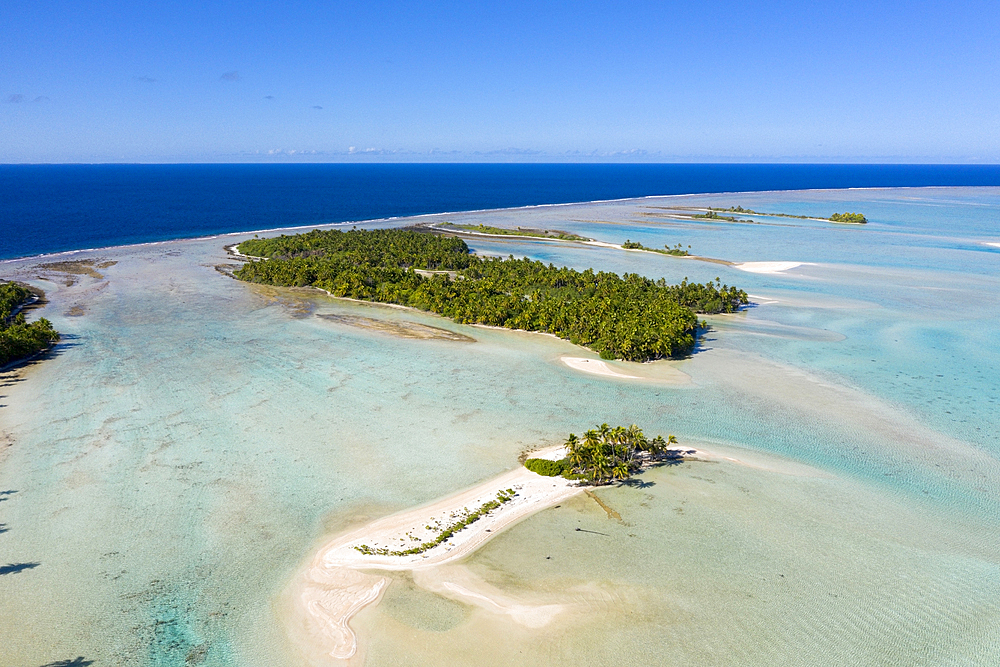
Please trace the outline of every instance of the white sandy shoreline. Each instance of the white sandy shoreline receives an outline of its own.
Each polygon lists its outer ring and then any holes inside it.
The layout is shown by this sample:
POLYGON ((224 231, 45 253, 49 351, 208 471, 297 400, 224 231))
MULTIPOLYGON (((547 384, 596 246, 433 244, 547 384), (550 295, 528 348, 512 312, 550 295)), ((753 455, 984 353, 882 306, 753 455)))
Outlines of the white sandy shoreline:
POLYGON ((780 274, 800 266, 804 266, 815 265, 810 262, 786 261, 757 261, 739 263, 732 265, 736 268, 746 272, 762 274, 780 274))
MULTIPOLYGON (((470 554, 499 532, 532 514, 583 492, 585 488, 561 477, 544 477, 519 467, 481 484, 425 506, 380 519, 334 539, 321 548, 311 562, 294 580, 290 590, 294 625, 309 643, 321 648, 324 654, 342 661, 351 658, 357 650, 357 639, 349 624, 351 617, 366 606, 378 600, 388 582, 386 578, 364 570, 425 570, 456 561, 470 554), (404 556, 367 555, 354 548, 363 545, 404 550, 417 543, 414 538, 430 542, 437 530, 427 530, 430 525, 449 525, 462 511, 477 511, 486 501, 495 500, 499 491, 515 490, 515 497, 456 533, 446 541, 423 553, 404 556)), ((560 446, 532 453, 534 457, 557 460, 564 456, 565 449, 560 446)), ((451 582, 440 585, 456 594, 482 598, 480 594, 451 582)))
MULTIPOLYGON (((560 503, 591 488, 559 477, 543 477, 520 466, 502 475, 432 503, 383 518, 334 538, 322 546, 292 581, 285 595, 289 605, 286 627, 293 640, 325 660, 350 661, 358 651, 358 638, 350 626, 351 618, 367 606, 377 602, 390 582, 380 571, 410 571, 418 585, 468 604, 509 616, 517 623, 530 628, 542 627, 565 609, 562 604, 528 604, 509 598, 454 563, 474 552, 498 533, 537 512, 560 503), (364 545, 403 551, 416 544, 432 540, 442 526, 448 526, 464 512, 473 512, 508 488, 516 492, 515 497, 424 553, 405 555, 369 555, 354 548, 364 545)), ((685 446, 682 458, 687 461, 722 461, 744 464, 737 459, 685 446)), ((533 458, 562 459, 566 454, 565 446, 557 446, 530 453, 533 458)))
POLYGON ((563 356, 559 358, 564 364, 573 369, 593 374, 628 379, 640 379, 639 376, 627 375, 616 371, 609 367, 607 363, 601 360, 578 357, 563 356))

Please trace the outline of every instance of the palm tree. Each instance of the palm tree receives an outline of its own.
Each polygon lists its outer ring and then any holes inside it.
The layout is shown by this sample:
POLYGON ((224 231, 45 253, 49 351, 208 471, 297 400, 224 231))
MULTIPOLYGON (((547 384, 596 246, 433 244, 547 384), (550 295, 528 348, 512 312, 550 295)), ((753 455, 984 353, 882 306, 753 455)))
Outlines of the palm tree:
POLYGON ((602 483, 607 476, 610 469, 609 462, 603 452, 597 452, 591 460, 591 468, 590 472, 593 480, 598 483, 602 483))
POLYGON ((630 442, 633 449, 646 450, 648 446, 648 442, 643 433, 643 431, 636 425, 634 424, 629 427, 627 431, 630 442))
POLYGON ((586 461, 586 453, 585 444, 580 441, 576 435, 571 433, 565 444, 568 451, 568 458, 573 468, 580 468, 584 466, 586 461))
POLYGON ((606 440, 611 429, 607 423, 603 423, 598 427, 598 431, 602 440, 606 440))

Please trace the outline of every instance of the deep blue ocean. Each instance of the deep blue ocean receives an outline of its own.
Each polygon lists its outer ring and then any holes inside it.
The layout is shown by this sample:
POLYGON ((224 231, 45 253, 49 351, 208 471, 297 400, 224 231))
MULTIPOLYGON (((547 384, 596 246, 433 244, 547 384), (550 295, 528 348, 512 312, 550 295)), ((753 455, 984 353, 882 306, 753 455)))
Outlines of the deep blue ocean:
POLYGON ((676 194, 829 188, 1000 185, 1000 165, 615 164, 374 164, 368 165, 312 164, 305 165, 213 164, 205 165, 0 165, 0 259, 55 252, 251 230, 445 212, 676 194))

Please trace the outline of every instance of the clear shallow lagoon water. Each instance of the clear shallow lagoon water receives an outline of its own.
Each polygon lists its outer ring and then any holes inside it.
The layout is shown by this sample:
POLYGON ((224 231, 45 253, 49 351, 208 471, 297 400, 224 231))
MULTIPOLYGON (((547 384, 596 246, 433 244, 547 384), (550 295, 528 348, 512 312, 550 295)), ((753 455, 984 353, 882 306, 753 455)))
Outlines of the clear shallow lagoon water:
POLYGON ((511 597, 568 602, 572 609, 547 628, 532 631, 425 591, 400 574, 380 603, 355 619, 369 665, 504 664, 991 664, 1000 649, 1000 446, 996 403, 1000 398, 1000 247, 1000 190, 993 187, 714 195, 445 215, 450 220, 564 229, 618 244, 627 238, 652 246, 690 244, 697 254, 730 260, 808 262, 783 274, 757 274, 718 264, 570 244, 484 240, 469 243, 478 251, 681 280, 721 279, 753 293, 757 305, 734 317, 713 318, 713 329, 691 359, 667 363, 692 376, 689 386, 615 380, 579 373, 558 362, 561 355, 596 356, 551 337, 462 326, 426 314, 340 302, 316 294, 247 286, 216 272, 235 236, 75 253, 118 261, 99 279, 43 273, 32 259, 0 264, 0 276, 24 278, 46 290, 52 302, 43 311, 67 337, 52 359, 3 376, 0 432, 0 567, 0 665, 35 665, 82 656, 100 665, 298 665, 304 660, 284 638, 279 598, 286 581, 324 539, 368 519, 432 500, 508 469, 524 449, 547 445, 599 422, 636 424, 736 458, 739 462, 698 462, 646 472, 641 487, 607 488, 596 493, 622 517, 616 521, 586 495, 534 516, 494 539, 464 566, 511 597), (861 210, 872 222, 862 229, 787 218, 769 226, 687 222, 658 217, 659 206, 707 204, 806 215, 861 210), (316 314, 346 314, 420 322, 465 333, 477 342, 402 339, 325 320, 316 314))

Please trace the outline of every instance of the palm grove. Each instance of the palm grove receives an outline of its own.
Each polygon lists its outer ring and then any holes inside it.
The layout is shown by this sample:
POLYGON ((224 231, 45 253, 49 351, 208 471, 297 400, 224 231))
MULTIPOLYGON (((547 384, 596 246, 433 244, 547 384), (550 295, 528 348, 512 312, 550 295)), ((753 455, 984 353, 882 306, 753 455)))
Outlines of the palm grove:
POLYGON ((571 433, 565 443, 566 457, 558 461, 530 458, 525 461, 525 467, 541 475, 548 476, 561 475, 570 479, 578 479, 594 484, 604 484, 609 482, 626 480, 645 466, 666 460, 678 460, 684 453, 680 450, 672 450, 668 447, 677 443, 675 436, 647 438, 637 425, 611 427, 605 423, 585 432, 582 438, 571 433))
POLYGON ((21 309, 31 301, 34 296, 31 291, 22 285, 12 282, 0 283, 0 366, 31 356, 46 349, 59 339, 59 335, 48 320, 43 318, 28 324, 21 309))
POLYGON ((441 314, 455 321, 550 333, 597 351, 603 357, 642 361, 688 354, 694 347, 698 324, 696 313, 729 313, 748 303, 746 292, 719 282, 702 284, 685 282, 675 285, 633 274, 620 275, 592 270, 579 271, 527 259, 479 257, 471 254, 464 240, 404 229, 313 231, 297 235, 244 241, 238 251, 261 260, 249 262, 234 274, 241 280, 280 286, 311 286, 321 288, 334 296, 401 305, 441 314))

